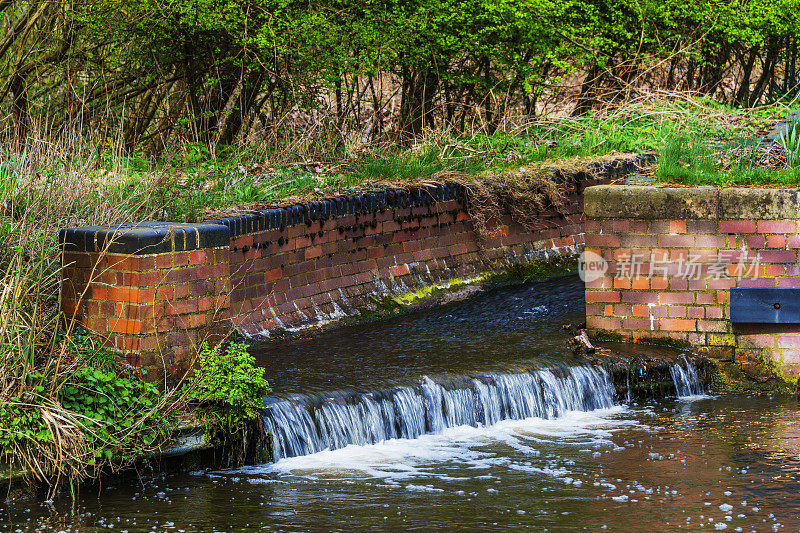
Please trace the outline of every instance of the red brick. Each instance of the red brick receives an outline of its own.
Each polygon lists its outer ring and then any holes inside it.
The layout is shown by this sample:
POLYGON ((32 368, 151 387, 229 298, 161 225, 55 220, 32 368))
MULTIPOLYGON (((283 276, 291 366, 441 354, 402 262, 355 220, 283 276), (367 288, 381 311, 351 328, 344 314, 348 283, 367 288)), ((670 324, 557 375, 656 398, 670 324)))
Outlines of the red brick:
POLYGON ((763 235, 746 235, 746 243, 748 248, 758 249, 766 247, 766 237, 763 235))
POLYGON ((95 300, 105 300, 107 297, 107 287, 94 285, 91 290, 91 298, 95 300))
POLYGON ((797 250, 766 250, 759 252, 762 263, 793 263, 797 262, 797 250))
POLYGON ((720 233, 738 234, 743 233, 756 233, 756 222, 748 220, 723 220, 719 222, 719 229, 720 233))
POLYGON ((688 289, 688 280, 685 278, 671 278, 669 281, 669 286, 671 290, 676 290, 683 291, 688 289))
POLYGON ((620 293, 616 291, 586 291, 586 295, 585 299, 587 303, 606 302, 611 303, 620 302, 620 293))
MULTIPOLYGON (((189 255, 189 263, 192 265, 198 265, 206 261, 206 252, 203 250, 192 251, 189 255)), ((253 237, 250 237, 251 242, 253 237)))
POLYGON ((585 242, 587 246, 616 248, 620 246, 620 239, 617 235, 599 234, 585 234, 585 242))
POLYGON ((712 278, 708 280, 708 286, 710 290, 719 289, 728 289, 736 286, 736 279, 732 278, 723 277, 721 278, 712 278))
POLYGON ((789 335, 784 334, 780 335, 777 335, 777 342, 778 348, 783 348, 796 349, 800 348, 800 336, 796 335, 789 335))
POLYGON ((792 234, 797 231, 797 222, 788 220, 760 220, 758 223, 758 233, 783 233, 792 234))
POLYGON ((697 234, 695 237, 695 247, 700 248, 725 248, 727 240, 726 236, 718 235, 697 234))
POLYGON ((119 319, 111 319, 109 322, 109 331, 116 333, 122 333, 134 335, 141 334, 142 324, 141 320, 119 319))
POLYGON ((655 276, 650 279, 650 288, 654 290, 663 290, 667 288, 668 284, 668 278, 661 276, 655 276))
POLYGON ((413 255, 415 261, 420 261, 420 262, 424 261, 433 260, 433 255, 431 250, 419 250, 421 251, 414 252, 413 255))
POLYGON ((739 345, 743 348, 774 348, 776 344, 776 336, 772 334, 744 334, 738 336, 739 345))
POLYGON ((190 316, 190 320, 189 324, 190 328, 197 328, 204 325, 208 324, 207 315, 205 314, 194 314, 190 316))
POLYGON ((631 318, 627 318, 622 321, 623 328, 626 330, 644 330, 649 331, 658 328, 658 321, 654 320, 647 319, 631 318))
POLYGON ((687 313, 687 309, 685 306, 677 305, 672 305, 668 307, 669 317, 674 318, 685 318, 687 313))
POLYGON ((509 235, 509 227, 506 225, 496 227, 491 233, 492 237, 504 237, 509 235))
POLYGON ((688 319, 659 319, 660 329, 663 331, 696 331, 696 321, 688 319))
POLYGON ((622 320, 618 318, 610 317, 587 316, 586 319, 587 327, 592 329, 605 330, 619 330, 621 326, 622 320))
POLYGON ((622 301, 628 303, 657 303, 657 293, 649 291, 647 292, 623 291, 622 296, 622 301))
POLYGON ((783 235, 767 235, 767 246, 771 248, 785 248, 786 242, 786 237, 783 235))
MULTIPOLYGON (((630 220, 612 220, 612 231, 615 233, 628 233, 630 230, 630 220)), ((591 231, 589 227, 594 228, 594 226, 590 226, 588 221, 587 226, 586 232, 591 231)))
POLYGON ((690 233, 710 234, 714 234, 719 231, 718 224, 715 220, 687 220, 687 231, 690 233))
POLYGON ((701 319, 705 317, 705 307, 689 307, 686 311, 686 316, 689 318, 701 319))
POLYGON ((307 260, 320 257, 322 254, 322 250, 321 246, 314 246, 305 249, 304 254, 305 259, 307 260))
POLYGON ((172 286, 165 286, 157 288, 157 300, 167 300, 172 299, 174 294, 174 290, 172 286))
POLYGON ((401 276, 409 274, 409 270, 407 265, 403 263, 403 265, 394 266, 390 267, 390 271, 393 276, 401 276))
POLYGON ((689 290, 693 292, 698 291, 705 291, 707 288, 707 280, 703 278, 693 279, 689 280, 689 290))
POLYGON ((669 232, 678 234, 679 233, 686 233, 687 229, 687 224, 685 220, 670 220, 669 223, 669 232))
POLYGON ((613 277, 613 289, 630 289, 632 285, 632 280, 628 277, 613 277))
POLYGON ((695 236, 690 234, 684 235, 660 235, 658 241, 660 247, 667 248, 681 247, 682 248, 689 248, 695 246, 695 236))
POLYGON ((155 256, 155 264, 156 268, 162 269, 171 268, 172 266, 172 258, 171 254, 160 254, 155 256))
POLYGON ((694 303, 694 296, 692 293, 684 292, 675 292, 671 293, 667 292, 663 292, 658 294, 658 302, 662 304, 690 304, 694 303))
POLYGON ((264 276, 264 282, 267 283, 282 278, 282 268, 276 268, 266 272, 264 276))
POLYGON ((697 331, 704 332, 710 332, 723 333, 727 332, 727 322, 722 320, 697 320, 697 331))
POLYGON ((740 287, 753 288, 773 288, 776 284, 776 280, 773 278, 751 278, 747 277, 740 280, 738 284, 740 287))

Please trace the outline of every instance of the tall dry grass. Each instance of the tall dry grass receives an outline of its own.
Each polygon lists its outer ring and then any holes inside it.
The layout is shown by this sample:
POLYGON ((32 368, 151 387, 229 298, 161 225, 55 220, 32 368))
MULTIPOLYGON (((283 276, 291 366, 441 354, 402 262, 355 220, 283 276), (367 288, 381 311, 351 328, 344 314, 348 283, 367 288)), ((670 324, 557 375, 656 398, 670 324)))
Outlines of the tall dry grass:
MULTIPOLYGON (((59 314, 59 284, 62 266, 58 237, 58 229, 79 225, 114 224, 151 218, 154 207, 151 185, 147 179, 125 180, 117 153, 103 154, 109 147, 79 136, 67 136, 57 140, 41 137, 30 140, 23 149, 12 145, 0 147, 0 317, 0 442, 6 444, 6 449, 0 449, 0 461, 22 470, 31 478, 50 482, 54 488, 64 479, 80 479, 100 472, 102 462, 114 464, 112 457, 98 458, 98 447, 118 450, 152 413, 137 413, 142 420, 125 429, 100 435, 87 418, 63 408, 59 400, 60 390, 84 364, 80 346, 70 339, 76 324, 59 314), (116 167, 113 180, 98 162, 98 157, 107 157, 116 167)), ((175 397, 167 394, 153 407, 153 411, 177 405, 175 397)))

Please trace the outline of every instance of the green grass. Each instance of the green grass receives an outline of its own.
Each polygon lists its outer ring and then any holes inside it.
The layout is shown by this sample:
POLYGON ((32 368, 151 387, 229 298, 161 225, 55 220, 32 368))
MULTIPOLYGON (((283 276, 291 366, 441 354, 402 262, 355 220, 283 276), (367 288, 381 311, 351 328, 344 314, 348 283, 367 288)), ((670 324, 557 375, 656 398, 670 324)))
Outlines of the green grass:
POLYGON ((743 138, 732 140, 723 144, 712 144, 703 140, 676 137, 669 140, 661 152, 656 177, 660 182, 690 185, 739 186, 797 186, 800 182, 800 168, 797 164, 781 165, 775 168, 759 165, 758 141, 751 138, 743 138))
MULTIPOLYGON (((291 197, 310 197, 334 194, 357 187, 372 188, 388 183, 415 183, 430 179, 442 170, 473 174, 530 165, 556 164, 560 160, 673 149, 678 139, 705 139, 720 143, 734 143, 755 133, 786 113, 786 106, 778 105, 751 110, 735 109, 704 99, 688 99, 673 101, 647 100, 632 102, 604 112, 583 117, 539 119, 509 132, 460 138, 437 132, 409 147, 387 144, 368 146, 319 148, 311 155, 253 145, 227 148, 212 154, 202 146, 190 145, 175 147, 161 158, 153 160, 137 155, 122 157, 103 155, 84 162, 84 166, 92 168, 103 194, 118 198, 146 194, 142 209, 163 220, 193 222, 207 219, 236 206, 255 206, 277 203, 291 197)), ((669 180, 703 180, 711 172, 710 168, 692 173, 682 172, 673 165, 659 175, 669 180)), ((689 154, 693 162, 702 163, 702 154, 689 154)), ((63 170, 56 166, 44 171, 57 174, 63 170)))

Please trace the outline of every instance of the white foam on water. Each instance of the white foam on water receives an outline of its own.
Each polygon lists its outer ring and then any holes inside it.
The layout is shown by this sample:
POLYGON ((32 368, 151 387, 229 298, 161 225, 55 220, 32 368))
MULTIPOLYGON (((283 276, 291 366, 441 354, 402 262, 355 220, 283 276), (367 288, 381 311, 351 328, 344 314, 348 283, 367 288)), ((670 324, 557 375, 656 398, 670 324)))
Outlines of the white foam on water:
POLYGON ((679 401, 688 403, 702 400, 713 399, 717 396, 706 394, 693 394, 685 396, 680 396, 676 399, 679 401))
POLYGON ((611 439, 615 432, 628 428, 649 429, 638 422, 621 416, 629 410, 625 405, 591 411, 569 411, 554 419, 528 418, 521 420, 504 420, 489 426, 476 427, 465 425, 444 429, 439 434, 425 434, 413 439, 390 439, 375 444, 357 445, 351 444, 335 450, 330 449, 307 455, 285 458, 273 463, 226 471, 228 475, 255 475, 299 476, 315 479, 380 479, 390 483, 405 482, 407 490, 423 490, 414 487, 429 486, 407 481, 422 478, 444 480, 448 477, 436 466, 445 463, 456 464, 473 472, 498 467, 562 480, 578 486, 583 483, 562 464, 575 464, 569 461, 540 460, 540 444, 556 442, 573 445, 579 450, 590 444, 595 447, 615 447, 611 439), (509 454, 509 448, 518 454, 509 454))

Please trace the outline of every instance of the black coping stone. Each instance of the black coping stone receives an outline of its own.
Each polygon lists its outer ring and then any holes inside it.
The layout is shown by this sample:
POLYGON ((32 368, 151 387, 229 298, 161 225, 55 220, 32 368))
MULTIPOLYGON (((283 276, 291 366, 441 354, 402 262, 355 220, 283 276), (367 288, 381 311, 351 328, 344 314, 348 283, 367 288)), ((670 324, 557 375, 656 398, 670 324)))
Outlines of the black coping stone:
POLYGON ((194 250, 198 249, 230 246, 230 232, 227 226, 209 223, 191 224, 147 221, 136 224, 125 224, 118 226, 94 226, 64 229, 59 232, 59 241, 66 252, 101 252, 142 255, 194 250))
POLYGON ((730 293, 730 322, 735 323, 788 324, 795 324, 800 323, 800 288, 731 288, 730 293))

